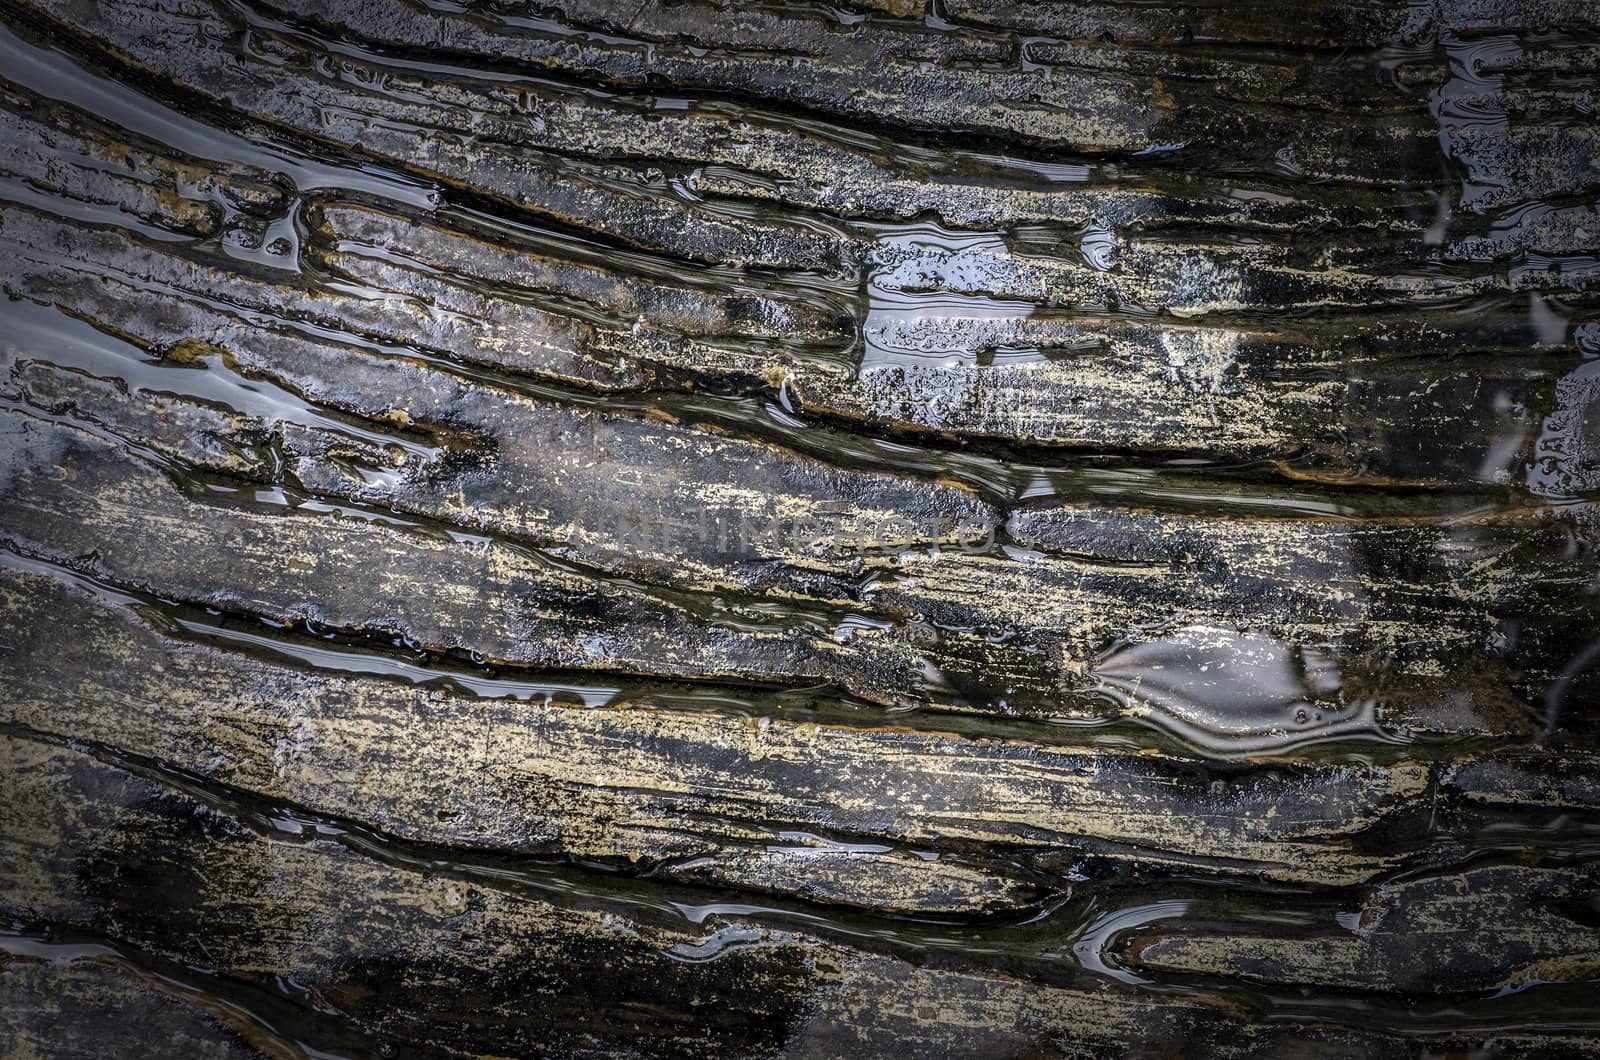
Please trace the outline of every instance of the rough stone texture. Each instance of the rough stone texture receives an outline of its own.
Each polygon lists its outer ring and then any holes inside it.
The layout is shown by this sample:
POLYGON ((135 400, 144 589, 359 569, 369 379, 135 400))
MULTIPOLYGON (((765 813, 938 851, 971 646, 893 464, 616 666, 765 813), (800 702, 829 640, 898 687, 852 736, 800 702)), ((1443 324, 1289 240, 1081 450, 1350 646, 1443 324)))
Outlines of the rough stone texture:
POLYGON ((0 790, 0 1054, 733 1056, 1556 1055, 1600 1049, 1595 839, 1600 826, 1600 313, 1600 150, 1594 126, 1600 16, 1577 0, 1303 0, 1233 4, 863 0, 850 5, 342 0, 16 0, 0 9, 0 790))

